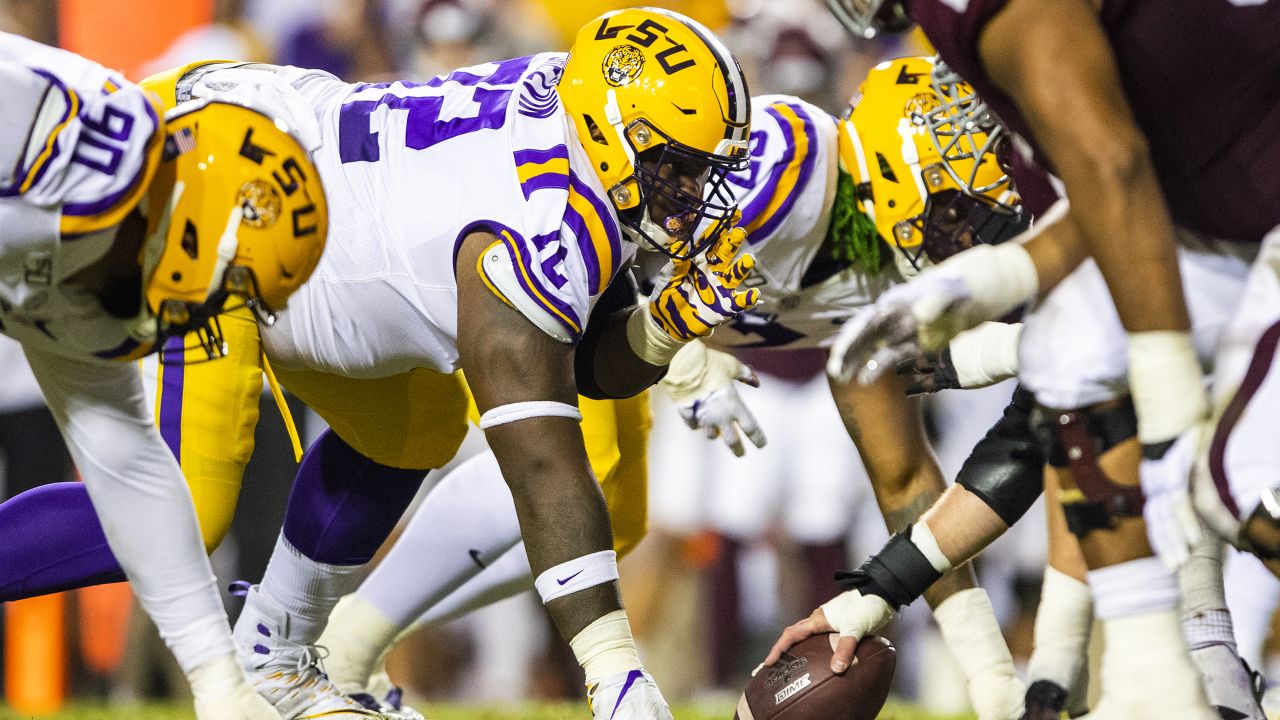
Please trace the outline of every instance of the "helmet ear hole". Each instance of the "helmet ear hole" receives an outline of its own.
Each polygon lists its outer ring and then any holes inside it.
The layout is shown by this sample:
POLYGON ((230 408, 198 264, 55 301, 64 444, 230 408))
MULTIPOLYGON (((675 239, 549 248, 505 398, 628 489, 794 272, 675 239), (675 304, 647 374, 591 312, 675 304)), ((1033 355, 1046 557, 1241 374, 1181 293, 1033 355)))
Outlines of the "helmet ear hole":
POLYGON ((604 134, 591 116, 584 113, 584 119, 588 129, 590 137, 595 142, 604 145, 609 144, 604 134))

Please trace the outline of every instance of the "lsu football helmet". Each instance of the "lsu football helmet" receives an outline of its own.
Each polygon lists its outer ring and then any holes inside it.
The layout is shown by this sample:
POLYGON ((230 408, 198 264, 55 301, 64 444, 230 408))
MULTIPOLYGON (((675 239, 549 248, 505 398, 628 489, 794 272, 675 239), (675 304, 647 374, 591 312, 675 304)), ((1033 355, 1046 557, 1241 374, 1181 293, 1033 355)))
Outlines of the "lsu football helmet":
POLYGON ((705 250, 732 222, 737 203, 725 183, 729 173, 745 168, 749 158, 750 98, 746 80, 735 58, 713 34, 695 21, 673 12, 648 7, 609 12, 580 29, 563 70, 557 90, 582 145, 621 220, 630 233, 671 257, 690 258, 705 250))
POLYGON ((925 57, 907 57, 885 62, 872 69, 851 100, 850 105, 839 125, 838 144, 841 168, 852 176, 861 210, 872 220, 881 238, 900 252, 894 257, 901 274, 914 275, 926 261, 936 263, 976 243, 1000 243, 1022 229, 1019 201, 1007 174, 991 153, 977 162, 968 157, 943 158, 928 131, 925 118, 941 104, 929 81, 936 61, 925 57), (974 183, 968 186, 959 183, 958 178, 974 178, 974 183), (975 187, 980 192, 968 193, 966 187, 975 187))
POLYGON ((291 294, 308 279, 321 257, 327 235, 328 209, 319 174, 307 153, 283 122, 259 111, 242 98, 190 100, 166 111, 163 158, 142 209, 149 223, 142 261, 145 302, 154 319, 158 347, 169 337, 191 335, 196 342, 186 349, 201 348, 211 360, 227 352, 217 316, 241 303, 253 310, 260 321, 270 325, 291 294))
POLYGON ((902 0, 826 0, 827 6, 840 23, 856 38, 871 39, 882 33, 896 33, 905 31, 913 25, 902 0))

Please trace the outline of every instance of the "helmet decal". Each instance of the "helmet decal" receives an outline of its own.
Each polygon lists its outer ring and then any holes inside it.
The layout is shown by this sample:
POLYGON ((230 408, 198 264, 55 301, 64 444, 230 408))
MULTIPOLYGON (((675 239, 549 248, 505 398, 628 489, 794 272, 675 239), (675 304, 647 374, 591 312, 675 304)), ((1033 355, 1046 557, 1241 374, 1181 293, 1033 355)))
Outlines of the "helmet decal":
POLYGON ((639 49, 631 45, 624 44, 617 46, 605 56, 602 69, 606 82, 612 86, 619 87, 630 83, 636 80, 643 70, 645 58, 639 49))
POLYGON ((272 186, 260 179, 255 179, 247 182, 240 188, 237 197, 237 201, 243 208, 243 222, 256 229, 263 229, 271 227, 277 220, 281 212, 282 202, 280 195, 272 186))

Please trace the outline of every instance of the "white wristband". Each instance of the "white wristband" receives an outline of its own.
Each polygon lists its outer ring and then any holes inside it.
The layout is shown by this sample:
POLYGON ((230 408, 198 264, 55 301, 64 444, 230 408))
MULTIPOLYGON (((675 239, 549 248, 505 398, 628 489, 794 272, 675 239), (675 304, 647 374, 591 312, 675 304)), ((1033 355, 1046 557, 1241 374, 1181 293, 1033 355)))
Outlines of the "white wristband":
POLYGON ((582 417, 578 408, 572 405, 555 401, 526 401, 507 404, 495 407, 483 413, 479 421, 479 429, 486 430, 496 426, 532 418, 543 417, 563 417, 581 421, 582 417))
POLYGON ((988 321, 958 335, 949 344, 951 360, 961 387, 968 389, 985 387, 1016 375, 1018 368, 1018 346, 1022 325, 1018 323, 1005 323, 988 321))
POLYGON ((612 550, 605 550, 571 560, 550 568, 539 575, 535 581, 535 586, 544 604, 561 597, 595 586, 618 580, 617 559, 616 552, 612 550))
POLYGON ((1138 420, 1138 437, 1143 444, 1161 443, 1177 437, 1207 414, 1208 408, 1203 372, 1189 331, 1150 331, 1129 334, 1129 385, 1138 420))
POLYGON ((683 343, 669 336, 658 327, 649 316, 648 303, 641 303, 629 316, 627 324, 627 335, 630 347, 636 355, 649 364, 657 366, 667 366, 683 344, 683 343))

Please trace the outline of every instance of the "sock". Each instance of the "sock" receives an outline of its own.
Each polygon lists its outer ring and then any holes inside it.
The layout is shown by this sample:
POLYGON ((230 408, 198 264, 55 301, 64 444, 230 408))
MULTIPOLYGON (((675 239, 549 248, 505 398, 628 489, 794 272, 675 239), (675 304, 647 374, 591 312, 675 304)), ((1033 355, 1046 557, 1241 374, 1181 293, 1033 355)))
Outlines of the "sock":
POLYGON ((1093 602, 1089 585, 1047 565, 1034 627, 1034 648, 1028 667, 1028 682, 1047 680, 1068 691, 1072 690, 1077 678, 1086 664, 1089 639, 1093 616, 1093 602))
POLYGON ((319 562, 306 557, 281 534, 279 538, 258 591, 269 601, 289 614, 288 641, 304 644, 315 644, 321 633, 334 606, 340 598, 354 590, 363 565, 337 565, 319 562))
POLYGON ((1012 657, 994 615, 994 610, 985 590, 978 587, 958 592, 947 598, 934 609, 933 613, 946 644, 958 661, 968 683, 971 701, 980 720, 1000 720, 1021 715, 1025 689, 1017 676, 1012 657))
POLYGON ((82 483, 67 482, 50 484, 26 491, 0 504, 0 599, 0 603, 103 583, 125 581, 124 573, 111 551, 86 489, 82 483))
POLYGON ((607 614, 597 619, 577 634, 570 642, 573 651, 584 671, 588 685, 604 677, 642 668, 625 611, 620 609, 607 614))
POLYGON ((1102 666, 1103 698, 1092 715, 1101 718, 1178 718, 1182 720, 1218 720, 1217 713, 1210 709, 1198 673, 1192 664, 1182 634, 1178 608, 1179 596, 1176 578, 1157 557, 1147 557, 1089 571, 1088 576, 1098 618, 1102 620, 1106 643, 1102 666))

